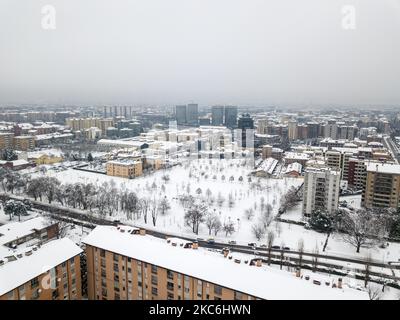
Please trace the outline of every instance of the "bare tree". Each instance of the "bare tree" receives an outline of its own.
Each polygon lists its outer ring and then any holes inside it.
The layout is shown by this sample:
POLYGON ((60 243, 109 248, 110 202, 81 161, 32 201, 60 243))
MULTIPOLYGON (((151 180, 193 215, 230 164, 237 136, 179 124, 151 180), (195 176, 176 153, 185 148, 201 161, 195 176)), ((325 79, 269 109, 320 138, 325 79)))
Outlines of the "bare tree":
POLYGON ((304 249, 304 240, 302 239, 301 238, 298 242, 298 248, 299 260, 298 262, 300 270, 301 270, 302 263, 303 259, 304 249))
POLYGON ((205 217, 207 210, 206 206, 202 203, 197 203, 195 202, 186 210, 184 218, 185 224, 191 227, 193 232, 197 235, 199 230, 199 226, 205 219, 205 217))
POLYGON ((369 284, 367 288, 367 290, 369 297, 370 300, 380 300, 382 294, 381 290, 377 284, 369 284))
POLYGON ((253 234, 258 241, 260 241, 265 235, 266 230, 263 224, 259 222, 253 224, 251 229, 253 234))
POLYGON ((247 220, 251 220, 254 216, 254 209, 252 208, 248 208, 250 209, 246 209, 244 212, 245 216, 247 220))
POLYGON ((169 210, 171 207, 167 198, 165 197, 159 201, 159 203, 158 207, 161 214, 161 215, 165 215, 169 210))
POLYGON ((384 226, 381 219, 379 219, 379 215, 375 215, 373 211, 368 209, 362 209, 358 210, 354 212, 342 212, 342 215, 338 222, 339 228, 343 231, 342 236, 343 240, 356 248, 356 252, 359 253, 361 247, 368 247, 374 245, 379 237, 381 237, 384 226))
POLYGON ((223 231, 225 232, 225 236, 232 235, 235 231, 234 222, 229 219, 227 220, 229 221, 224 222, 223 227, 223 231))
POLYGON ((274 241, 275 237, 275 233, 271 230, 272 231, 268 231, 267 238, 268 256, 268 265, 270 265, 271 261, 271 254, 272 248, 274 241))
POLYGON ((221 225, 220 219, 219 219, 218 215, 213 212, 209 211, 211 212, 208 212, 205 219, 205 223, 208 229, 209 233, 210 236, 216 225, 221 225))

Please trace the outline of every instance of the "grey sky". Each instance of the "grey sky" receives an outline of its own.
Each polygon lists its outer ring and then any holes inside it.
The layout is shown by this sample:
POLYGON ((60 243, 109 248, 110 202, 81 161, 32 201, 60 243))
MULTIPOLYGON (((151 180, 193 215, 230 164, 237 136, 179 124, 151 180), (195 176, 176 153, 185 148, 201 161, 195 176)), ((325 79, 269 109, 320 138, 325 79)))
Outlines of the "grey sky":
POLYGON ((224 103, 265 105, 400 104, 400 0, 157 0, 34 0, 0 0, 0 105, 11 103, 141 104, 176 104, 196 101, 202 105, 224 103), (41 29, 41 7, 46 4, 53 4, 57 11, 57 30, 50 31, 41 29), (356 30, 343 30, 341 7, 353 3, 357 10, 356 30))

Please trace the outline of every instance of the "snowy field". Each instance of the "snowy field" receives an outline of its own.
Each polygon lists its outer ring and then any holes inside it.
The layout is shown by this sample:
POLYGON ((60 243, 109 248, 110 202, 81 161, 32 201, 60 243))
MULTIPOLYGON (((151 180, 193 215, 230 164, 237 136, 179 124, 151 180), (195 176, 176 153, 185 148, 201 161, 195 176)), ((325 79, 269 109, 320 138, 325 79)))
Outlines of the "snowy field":
MULTIPOLYGON (((112 218, 135 225, 166 232, 194 237, 206 238, 210 237, 205 223, 200 225, 198 236, 193 233, 190 227, 184 224, 184 214, 185 210, 178 197, 188 193, 196 197, 200 197, 206 200, 211 197, 216 200, 208 208, 219 215, 222 223, 228 220, 234 221, 235 232, 231 235, 226 236, 222 229, 214 238, 218 241, 236 240, 238 244, 246 244, 250 242, 257 242, 252 231, 252 225, 260 219, 261 213, 261 203, 271 204, 274 215, 278 211, 281 196, 292 186, 297 187, 302 183, 302 178, 257 178, 251 175, 251 182, 247 181, 253 166, 240 159, 228 160, 202 159, 164 170, 160 170, 151 174, 134 179, 127 179, 70 169, 64 171, 56 172, 50 170, 45 174, 57 177, 62 183, 73 182, 92 183, 99 185, 106 181, 113 181, 118 188, 134 191, 139 198, 145 197, 155 199, 167 198, 171 206, 167 214, 159 215, 155 228, 149 218, 146 225, 141 217, 139 220, 129 220, 121 211, 112 218), (248 209, 253 209, 254 215, 249 221, 244 212, 248 209), (217 198, 223 198, 225 202, 219 207, 217 198), (167 174, 171 179, 166 182, 161 178, 167 174), (229 205, 229 197, 233 200, 233 204, 229 205)), ((275 231, 275 245, 284 245, 296 250, 299 240, 303 240, 306 252, 318 250, 320 254, 327 235, 310 230, 306 230, 303 226, 286 223, 272 222, 267 229, 275 231)), ((370 254, 377 261, 397 261, 400 257, 400 243, 391 243, 386 249, 374 248, 370 249, 362 248, 359 254, 355 253, 355 248, 343 241, 340 236, 333 234, 329 240, 326 253, 346 257, 365 257, 370 254)), ((302 220, 300 206, 285 214, 283 218, 302 220)), ((358 207, 358 195, 353 198, 349 197, 344 198, 353 206, 358 207)), ((265 236, 260 243, 267 241, 265 236)))

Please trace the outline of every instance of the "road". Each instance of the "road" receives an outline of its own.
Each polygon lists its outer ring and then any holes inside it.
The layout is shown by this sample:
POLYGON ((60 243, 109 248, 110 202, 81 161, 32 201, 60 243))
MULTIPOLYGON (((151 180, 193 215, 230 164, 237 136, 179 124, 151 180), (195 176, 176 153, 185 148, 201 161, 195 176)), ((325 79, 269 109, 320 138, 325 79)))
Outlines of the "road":
MULTIPOLYGON (((74 209, 46 203, 38 201, 30 200, 33 208, 43 211, 50 215, 56 219, 83 226, 89 228, 93 228, 97 225, 115 225, 118 223, 106 219, 93 216, 82 210, 74 209)), ((388 269, 393 273, 393 270, 400 270, 400 265, 391 265, 375 260, 367 261, 363 259, 359 259, 309 252, 303 252, 302 261, 304 265, 312 265, 314 260, 318 259, 318 266, 326 267, 330 269, 343 270, 345 274, 347 269, 342 263, 348 263, 359 264, 361 267, 354 270, 361 273, 365 272, 365 266, 368 264, 373 267, 388 269)), ((235 244, 231 244, 220 242, 209 243, 208 241, 193 237, 187 237, 179 235, 157 231, 145 228, 147 234, 164 239, 168 237, 177 237, 191 241, 198 241, 200 247, 217 250, 220 250, 227 247, 233 252, 243 253, 264 258, 268 258, 268 248, 260 247, 253 248, 245 245, 235 244)), ((291 250, 284 250, 285 261, 299 262, 300 251, 291 250)), ((271 249, 271 258, 280 260, 282 249, 271 249)), ((384 274, 371 272, 371 275, 382 276, 399 282, 400 278, 384 274)), ((0 194, 0 199, 11 198, 18 200, 25 198, 8 194, 0 194)), ((139 227, 133 224, 131 226, 139 227)))

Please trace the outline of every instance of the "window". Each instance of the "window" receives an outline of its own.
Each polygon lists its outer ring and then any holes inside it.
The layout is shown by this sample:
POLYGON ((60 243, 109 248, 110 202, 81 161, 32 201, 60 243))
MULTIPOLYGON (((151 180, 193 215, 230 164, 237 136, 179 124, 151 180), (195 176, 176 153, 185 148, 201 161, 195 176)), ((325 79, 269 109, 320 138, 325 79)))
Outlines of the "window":
POLYGON ((130 267, 129 266, 127 270, 129 274, 130 272, 131 274, 131 270, 132 271, 130 267))
POLYGON ((240 292, 235 291, 234 294, 234 299, 237 300, 242 300, 242 293, 240 292))
POLYGON ((158 291, 157 288, 153 287, 152 286, 152 290, 150 291, 152 291, 152 295, 157 296, 158 295, 158 291))
POLYGON ((222 295, 222 287, 218 286, 219 285, 214 285, 214 293, 220 295, 222 295))
POLYGON ((158 283, 158 281, 157 276, 153 275, 151 277, 151 282, 153 285, 157 285, 158 283))
POLYGON ((25 285, 23 285, 18 288, 19 292, 19 299, 21 300, 25 300, 25 285))
POLYGON ((105 250, 101 249, 100 251, 100 255, 101 257, 105 257, 105 250))
POLYGON ((39 281, 37 277, 35 278, 33 278, 30 283, 31 285, 31 289, 33 289, 39 286, 39 281))
POLYGON ((167 290, 173 291, 174 289, 174 284, 170 282, 167 282, 167 290))
POLYGON ((151 272, 156 274, 157 272, 157 266, 153 265, 151 267, 151 272))
POLYGON ((11 290, 11 291, 7 293, 7 299, 9 300, 13 300, 14 298, 14 290, 11 290))
POLYGON ((59 293, 58 289, 54 289, 56 290, 53 290, 52 294, 52 298, 53 300, 58 299, 59 295, 59 293))
POLYGON ((167 300, 173 300, 174 298, 174 294, 169 292, 167 294, 167 300))
POLYGON ((119 256, 116 254, 113 255, 113 260, 117 262, 119 261, 119 256))
POLYGON ((37 289, 35 290, 33 290, 32 293, 32 299, 38 299, 39 297, 39 290, 37 289))

